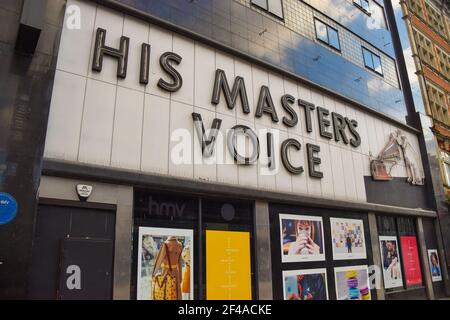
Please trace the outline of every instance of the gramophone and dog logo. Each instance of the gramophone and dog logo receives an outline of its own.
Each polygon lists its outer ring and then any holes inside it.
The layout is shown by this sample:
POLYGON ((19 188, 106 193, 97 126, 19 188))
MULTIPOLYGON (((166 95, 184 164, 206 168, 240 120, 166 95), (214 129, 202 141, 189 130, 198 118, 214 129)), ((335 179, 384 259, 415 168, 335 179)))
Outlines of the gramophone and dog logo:
POLYGON ((407 171, 407 181, 413 185, 424 185, 424 174, 422 169, 416 164, 420 163, 420 158, 419 154, 410 143, 405 135, 402 134, 400 130, 398 130, 390 134, 388 142, 376 158, 371 157, 370 165, 372 178, 377 181, 388 181, 393 179, 391 172, 393 167, 397 165, 403 160, 407 171))

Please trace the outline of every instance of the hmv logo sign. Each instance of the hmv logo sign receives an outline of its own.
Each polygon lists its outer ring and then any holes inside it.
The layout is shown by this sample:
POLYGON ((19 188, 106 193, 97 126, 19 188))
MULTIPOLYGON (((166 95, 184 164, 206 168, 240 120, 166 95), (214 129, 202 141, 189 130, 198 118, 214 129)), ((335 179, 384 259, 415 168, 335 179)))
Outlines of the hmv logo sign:
POLYGON ((154 200, 152 196, 149 197, 148 213, 146 213, 150 216, 167 217, 182 217, 186 207, 186 203, 168 202, 159 202, 154 200))

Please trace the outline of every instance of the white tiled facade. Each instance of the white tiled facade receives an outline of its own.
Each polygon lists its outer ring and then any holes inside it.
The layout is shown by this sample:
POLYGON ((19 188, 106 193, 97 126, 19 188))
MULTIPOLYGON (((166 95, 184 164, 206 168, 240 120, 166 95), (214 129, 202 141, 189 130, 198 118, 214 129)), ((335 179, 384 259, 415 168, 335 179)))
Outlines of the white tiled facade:
MULTIPOLYGON (((393 125, 316 90, 200 43, 90 2, 71 0, 67 3, 80 6, 83 18, 81 30, 69 30, 65 25, 62 35, 50 112, 45 150, 46 158, 184 178, 268 190, 315 196, 323 198, 366 202, 364 176, 369 176, 369 154, 377 155, 387 142, 389 134, 398 129, 393 125), (222 132, 239 123, 255 129, 280 130, 280 141, 293 137, 303 145, 300 152, 291 151, 290 156, 295 165, 303 164, 305 171, 302 175, 292 175, 280 164, 277 175, 260 175, 264 163, 248 166, 229 164, 201 163, 202 157, 191 115, 194 111, 201 114, 206 128, 209 128, 214 117, 222 119, 222 132), (266 114, 259 119, 254 116, 259 90, 262 85, 269 86, 280 119, 286 115, 279 102, 282 95, 287 93, 359 121, 358 129, 363 143, 357 148, 320 137, 316 114, 313 118, 313 133, 306 133, 303 109, 296 108, 300 123, 294 128, 288 128, 280 122, 275 125, 266 114), (118 48, 121 35, 130 37, 130 47, 127 78, 123 80, 116 77, 117 61, 105 56, 102 73, 91 72, 92 55, 95 30, 100 27, 107 30, 106 44, 118 48), (211 101, 215 71, 219 68, 224 70, 230 83, 235 76, 242 76, 245 80, 251 113, 244 115, 239 101, 235 109, 229 111, 222 96, 220 105, 212 106, 211 101), (182 56, 183 60, 177 68, 183 78, 183 87, 177 92, 171 94, 158 88, 157 81, 161 78, 168 79, 159 65, 160 54, 167 51, 172 51, 182 56), (183 155, 192 160, 189 164, 177 164, 170 160, 179 145, 176 136, 177 129, 184 129, 191 133, 192 140, 187 143, 195 146, 194 152, 183 155), (320 155, 322 162, 319 169, 325 174, 323 179, 309 178, 306 157, 306 143, 314 143, 321 147, 320 155), (151 48, 150 82, 147 86, 139 85, 140 47, 142 42, 149 43, 151 48)), ((403 130, 415 149, 419 150, 417 138, 414 133, 403 130)), ((401 165, 394 168, 393 176, 406 177, 405 168, 401 165)), ((224 154, 230 156, 225 144, 218 144, 217 155, 224 154)), ((281 164, 278 145, 276 149, 277 163, 281 164)), ((261 142, 261 154, 265 154, 266 143, 261 142)))

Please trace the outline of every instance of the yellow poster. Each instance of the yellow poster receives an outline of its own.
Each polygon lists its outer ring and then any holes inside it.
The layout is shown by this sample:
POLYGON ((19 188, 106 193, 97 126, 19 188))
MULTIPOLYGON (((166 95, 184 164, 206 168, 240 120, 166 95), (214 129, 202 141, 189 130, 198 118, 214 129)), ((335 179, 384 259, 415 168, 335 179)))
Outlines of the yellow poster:
POLYGON ((207 300, 252 300, 251 278, 250 232, 210 231, 206 230, 206 290, 207 300))

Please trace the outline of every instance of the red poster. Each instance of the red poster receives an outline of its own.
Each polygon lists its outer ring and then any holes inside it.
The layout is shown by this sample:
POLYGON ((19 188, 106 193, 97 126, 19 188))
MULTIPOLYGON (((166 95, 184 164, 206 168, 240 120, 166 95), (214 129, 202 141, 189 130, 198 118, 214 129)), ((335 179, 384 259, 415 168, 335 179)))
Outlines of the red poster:
POLYGON ((422 284, 422 279, 421 270, 416 237, 412 236, 403 236, 400 237, 402 253, 404 269, 405 273, 406 281, 407 286, 422 284))

